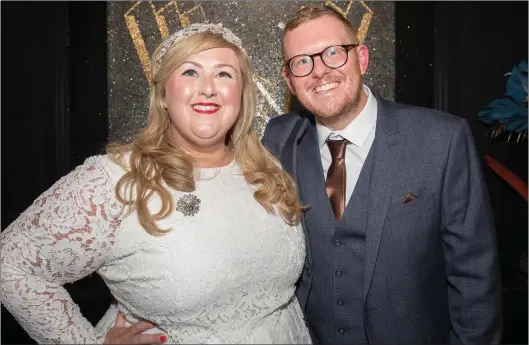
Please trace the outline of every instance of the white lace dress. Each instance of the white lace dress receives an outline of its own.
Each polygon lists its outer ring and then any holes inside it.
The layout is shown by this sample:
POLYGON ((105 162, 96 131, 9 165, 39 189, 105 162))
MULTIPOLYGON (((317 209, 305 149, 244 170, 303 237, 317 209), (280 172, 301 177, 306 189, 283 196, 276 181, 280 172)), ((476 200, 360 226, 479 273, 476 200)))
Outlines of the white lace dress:
MULTIPOLYGON (((115 196, 114 187, 124 171, 105 156, 90 157, 85 163, 58 181, 1 234, 1 301, 38 343, 102 344, 106 332, 113 324, 118 310, 124 313, 129 324, 143 318, 159 325, 149 333, 167 333, 169 343, 311 343, 298 302, 294 296, 295 283, 301 272, 305 253, 303 233, 300 226, 290 227, 277 215, 270 215, 253 197, 253 189, 245 181, 236 162, 218 169, 201 169, 194 194, 200 201, 198 213, 189 216, 175 210, 170 218, 158 222, 162 228, 171 228, 172 232, 160 237, 150 235, 141 228, 135 212, 127 216, 115 196), (62 286, 85 277, 95 271, 101 275, 118 302, 117 306, 112 306, 95 328, 80 313, 79 309, 62 286)), ((159 200, 154 200, 149 204, 150 210, 158 211, 159 200)), ((171 191, 176 202, 186 193, 171 191)))

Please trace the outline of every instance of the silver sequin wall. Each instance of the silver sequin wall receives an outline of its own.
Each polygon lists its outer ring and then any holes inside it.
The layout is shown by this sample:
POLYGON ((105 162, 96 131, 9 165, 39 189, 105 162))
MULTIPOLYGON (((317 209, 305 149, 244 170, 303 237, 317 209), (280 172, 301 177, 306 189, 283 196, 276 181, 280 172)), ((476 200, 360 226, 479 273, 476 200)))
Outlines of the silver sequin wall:
MULTIPOLYGON (((244 46, 251 58, 254 70, 254 78, 258 91, 258 110, 255 125, 257 131, 261 136, 268 119, 287 112, 290 103, 288 91, 280 73, 281 59, 280 41, 283 26, 288 17, 308 1, 264 1, 244 0, 240 1, 180 1, 162 2, 156 1, 120 2, 108 2, 107 14, 109 115, 109 141, 129 142, 146 123, 148 111, 148 81, 150 77, 150 56, 158 44, 166 37, 175 31, 196 22, 221 23, 242 39, 244 46)), ((370 49, 370 64, 364 82, 388 99, 394 99, 395 67, 395 38, 394 3, 377 1, 329 1, 325 3, 342 12, 357 29, 359 38, 370 49)))

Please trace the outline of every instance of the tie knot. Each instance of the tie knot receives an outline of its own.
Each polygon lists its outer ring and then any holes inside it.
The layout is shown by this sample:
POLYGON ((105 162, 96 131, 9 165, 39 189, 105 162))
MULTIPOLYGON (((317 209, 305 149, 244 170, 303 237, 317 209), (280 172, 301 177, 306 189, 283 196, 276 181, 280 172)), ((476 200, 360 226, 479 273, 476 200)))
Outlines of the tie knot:
POLYGON ((345 154, 345 150, 346 146, 349 142, 349 141, 345 139, 337 140, 333 140, 327 139, 326 142, 328 146, 333 160, 337 159, 341 159, 343 158, 345 154))

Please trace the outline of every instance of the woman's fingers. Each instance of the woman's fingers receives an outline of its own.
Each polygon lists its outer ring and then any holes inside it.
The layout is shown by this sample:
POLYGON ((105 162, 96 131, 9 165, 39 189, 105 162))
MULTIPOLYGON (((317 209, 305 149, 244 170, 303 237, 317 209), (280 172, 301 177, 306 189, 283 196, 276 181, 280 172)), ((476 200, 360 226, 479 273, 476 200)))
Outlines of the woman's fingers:
POLYGON ((156 327, 156 325, 150 322, 146 321, 140 321, 131 325, 130 330, 134 335, 140 334, 146 331, 155 327, 156 327))
POLYGON ((109 331, 105 339, 105 344, 164 344, 167 340, 167 336, 164 334, 141 334, 146 331, 155 328, 157 324, 147 321, 140 321, 133 324, 129 327, 127 327, 127 321, 125 317, 122 313, 118 312, 116 318, 115 325, 109 331))
POLYGON ((117 314, 116 320, 114 326, 117 327, 126 327, 126 319, 119 311, 117 314))
POLYGON ((166 342, 167 340, 167 336, 163 334, 142 334, 134 336, 134 344, 162 344, 166 342))

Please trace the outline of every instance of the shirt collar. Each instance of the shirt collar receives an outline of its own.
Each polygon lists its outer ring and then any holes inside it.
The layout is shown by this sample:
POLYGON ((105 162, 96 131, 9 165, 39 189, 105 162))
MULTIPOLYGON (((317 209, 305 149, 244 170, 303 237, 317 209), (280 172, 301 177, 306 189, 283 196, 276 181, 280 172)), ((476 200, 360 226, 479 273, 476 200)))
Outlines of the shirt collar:
POLYGON ((316 123, 318 136, 318 140, 320 149, 324 148, 325 142, 331 133, 333 133, 341 136, 356 146, 361 147, 364 143, 373 127, 375 126, 377 117, 377 101, 369 88, 365 85, 362 85, 367 96, 367 100, 366 104, 362 110, 358 115, 347 127, 340 131, 334 131, 328 128, 316 119, 316 123))

